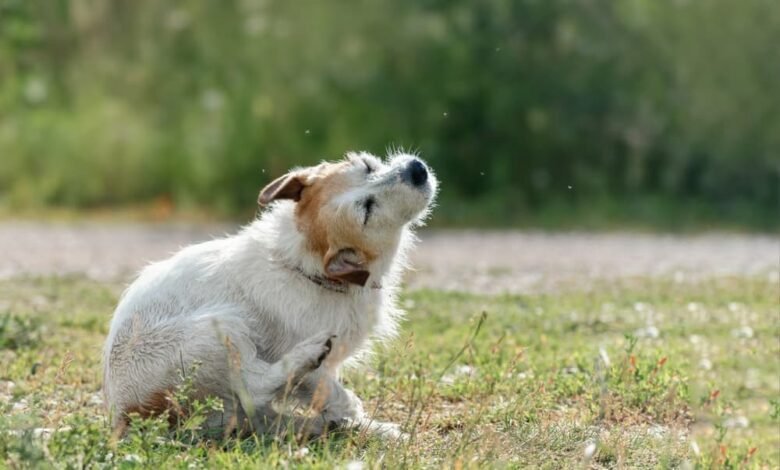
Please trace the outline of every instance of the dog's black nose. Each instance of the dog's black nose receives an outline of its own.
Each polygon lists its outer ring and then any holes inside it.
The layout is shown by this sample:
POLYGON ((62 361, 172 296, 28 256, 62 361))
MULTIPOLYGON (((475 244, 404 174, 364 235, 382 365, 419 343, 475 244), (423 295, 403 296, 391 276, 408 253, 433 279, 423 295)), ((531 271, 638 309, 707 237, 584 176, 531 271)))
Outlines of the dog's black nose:
POLYGON ((428 171, 424 164, 419 160, 413 158, 407 165, 403 173, 403 178, 415 186, 422 186, 427 182, 428 176, 428 171))

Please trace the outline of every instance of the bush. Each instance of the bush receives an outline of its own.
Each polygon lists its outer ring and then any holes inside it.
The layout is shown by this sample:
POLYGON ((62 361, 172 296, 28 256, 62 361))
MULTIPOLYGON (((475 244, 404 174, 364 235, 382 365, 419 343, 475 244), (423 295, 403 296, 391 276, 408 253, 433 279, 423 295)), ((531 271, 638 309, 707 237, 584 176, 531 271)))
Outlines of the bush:
MULTIPOLYGON (((165 197, 179 205, 196 204, 227 213, 249 209, 259 187, 288 168, 339 156, 347 149, 364 149, 380 153, 390 144, 419 149, 443 178, 442 200, 457 214, 463 203, 494 223, 548 220, 547 211, 564 208, 562 219, 584 213, 580 221, 628 216, 656 223, 670 217, 673 225, 692 217, 770 228, 777 225, 780 117, 773 64, 765 55, 778 40, 780 9, 775 2, 694 2, 532 0, 352 2, 339 3, 187 0, 174 4, 110 1, 91 7, 73 0, 58 2, 7 0, 0 5, 3 23, 0 29, 0 114, 0 201, 13 208, 47 205, 82 207, 131 203, 165 197)), ((458 222, 458 215, 440 219, 458 222)))

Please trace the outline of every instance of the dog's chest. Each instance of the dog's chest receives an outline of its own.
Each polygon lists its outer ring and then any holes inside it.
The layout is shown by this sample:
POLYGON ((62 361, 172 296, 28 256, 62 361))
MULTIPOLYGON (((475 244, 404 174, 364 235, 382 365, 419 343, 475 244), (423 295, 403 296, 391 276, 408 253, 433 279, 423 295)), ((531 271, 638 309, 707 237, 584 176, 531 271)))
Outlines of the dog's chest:
POLYGON ((381 293, 378 289, 344 293, 329 291, 313 284, 310 288, 292 292, 287 292, 265 297, 256 309, 265 315, 270 314, 281 328, 288 336, 287 347, 291 347, 298 342, 316 334, 329 332, 337 337, 333 342, 339 346, 335 348, 333 359, 343 360, 362 347, 381 317, 383 305, 381 293))

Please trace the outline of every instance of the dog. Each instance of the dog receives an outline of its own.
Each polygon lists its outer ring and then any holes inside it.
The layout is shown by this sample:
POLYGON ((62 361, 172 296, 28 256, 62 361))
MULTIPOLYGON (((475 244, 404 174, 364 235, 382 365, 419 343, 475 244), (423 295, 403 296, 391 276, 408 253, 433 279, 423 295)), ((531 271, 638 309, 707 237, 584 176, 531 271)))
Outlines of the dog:
POLYGON ((146 417, 167 413, 169 418, 180 418, 187 410, 175 409, 172 397, 189 369, 194 371, 190 379, 193 397, 215 396, 222 401, 222 409, 207 416, 207 426, 220 426, 243 432, 287 432, 290 424, 318 435, 333 426, 366 425, 383 434, 398 436, 400 427, 387 423, 370 424, 358 397, 339 382, 340 369, 369 353, 372 343, 393 337, 403 313, 395 302, 408 250, 415 243, 414 228, 424 223, 437 193, 437 180, 427 165, 414 154, 393 151, 383 160, 366 152, 349 153, 341 160, 293 170, 264 187, 259 194, 260 215, 235 235, 186 247, 167 260, 148 265, 122 295, 113 316, 104 350, 104 393, 113 426, 120 434, 135 414, 146 417), (287 398, 308 409, 308 416, 278 408, 287 398))

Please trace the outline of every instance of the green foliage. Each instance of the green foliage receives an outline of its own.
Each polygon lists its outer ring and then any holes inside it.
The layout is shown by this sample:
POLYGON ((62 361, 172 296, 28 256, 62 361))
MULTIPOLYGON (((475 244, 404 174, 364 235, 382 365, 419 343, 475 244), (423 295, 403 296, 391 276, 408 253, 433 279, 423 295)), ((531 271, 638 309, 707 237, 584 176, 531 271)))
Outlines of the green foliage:
POLYGON ((291 166, 337 157, 348 149, 365 149, 380 153, 390 144, 417 149, 432 163, 444 182, 438 219, 444 223, 559 223, 573 217, 585 224, 628 218, 675 226, 691 218, 777 228, 780 104, 773 81, 780 73, 778 62, 767 59, 780 41, 780 9, 776 2, 604 0, 371 1, 180 0, 175 2, 78 1, 0 0, 0 203, 13 209, 62 204, 79 208, 166 199, 179 206, 198 205, 225 212, 248 211, 259 187, 291 166))
POLYGON ((34 346, 40 341, 40 321, 34 318, 17 316, 10 313, 0 315, 0 350, 5 349, 19 349, 34 346))

